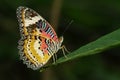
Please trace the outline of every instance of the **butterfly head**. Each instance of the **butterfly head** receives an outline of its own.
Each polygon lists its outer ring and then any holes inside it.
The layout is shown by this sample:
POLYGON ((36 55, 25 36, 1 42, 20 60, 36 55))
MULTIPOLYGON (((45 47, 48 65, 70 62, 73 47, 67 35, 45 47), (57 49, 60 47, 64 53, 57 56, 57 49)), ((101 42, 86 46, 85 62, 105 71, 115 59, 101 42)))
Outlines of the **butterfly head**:
POLYGON ((62 35, 60 38, 59 36, 59 41, 61 45, 64 39, 62 35))

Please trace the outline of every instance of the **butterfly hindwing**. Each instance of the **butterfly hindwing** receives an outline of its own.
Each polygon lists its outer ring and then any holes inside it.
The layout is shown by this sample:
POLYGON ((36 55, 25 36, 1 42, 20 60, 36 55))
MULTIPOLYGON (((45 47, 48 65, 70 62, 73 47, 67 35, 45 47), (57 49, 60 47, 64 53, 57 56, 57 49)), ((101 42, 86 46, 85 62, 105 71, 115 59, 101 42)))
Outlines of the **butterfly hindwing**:
POLYGON ((34 70, 38 69, 43 66, 43 65, 47 63, 47 62, 51 57, 51 56, 59 50, 62 42, 60 42, 55 32, 49 23, 36 12, 33 10, 29 8, 25 7, 18 7, 17 11, 17 15, 19 23, 20 28, 21 38, 19 41, 19 47, 18 45, 20 56, 20 57, 26 65, 30 68, 34 69, 34 70))

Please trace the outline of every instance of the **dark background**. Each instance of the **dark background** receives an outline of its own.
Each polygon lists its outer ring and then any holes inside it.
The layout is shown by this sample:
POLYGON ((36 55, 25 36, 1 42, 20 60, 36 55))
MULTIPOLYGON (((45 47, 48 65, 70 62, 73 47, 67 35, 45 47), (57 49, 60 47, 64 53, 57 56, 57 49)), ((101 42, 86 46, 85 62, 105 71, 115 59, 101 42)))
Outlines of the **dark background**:
MULTIPOLYGON (((1 0, 0 3, 0 80, 120 80, 120 46, 113 48, 102 53, 85 57, 68 62, 59 65, 54 67, 52 67, 42 72, 32 70, 27 68, 22 62, 19 58, 17 46, 18 46, 18 41, 20 38, 18 22, 16 16, 16 11, 17 7, 22 6, 26 6, 31 8, 38 12, 41 15, 56 29, 56 33, 60 36, 63 34, 64 38, 64 43, 69 51, 71 51, 71 52, 88 43, 95 40, 100 37, 117 29, 120 27, 120 0, 10 0, 1 0), (65 32, 64 35, 63 32, 72 20, 74 21, 65 32)), ((58 57, 63 55, 61 51, 58 52, 58 57)))

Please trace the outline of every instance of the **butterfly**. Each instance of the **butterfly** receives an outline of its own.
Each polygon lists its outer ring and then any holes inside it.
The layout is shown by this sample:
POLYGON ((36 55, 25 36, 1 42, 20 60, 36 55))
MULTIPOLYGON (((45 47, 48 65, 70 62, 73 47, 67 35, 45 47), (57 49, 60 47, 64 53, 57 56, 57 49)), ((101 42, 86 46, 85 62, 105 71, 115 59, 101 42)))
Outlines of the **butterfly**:
POLYGON ((18 43, 18 47, 20 56, 20 59, 22 59, 24 64, 26 64, 28 68, 30 68, 34 70, 36 70, 44 66, 53 55, 54 58, 54 54, 56 54, 60 48, 61 49, 62 49, 64 54, 64 50, 66 50, 67 51, 64 45, 62 47, 63 37, 62 35, 59 39, 56 33, 50 24, 41 16, 35 11, 33 9, 21 6, 19 8, 18 6, 16 13, 17 13, 17 17, 18 19, 21 38, 18 43))

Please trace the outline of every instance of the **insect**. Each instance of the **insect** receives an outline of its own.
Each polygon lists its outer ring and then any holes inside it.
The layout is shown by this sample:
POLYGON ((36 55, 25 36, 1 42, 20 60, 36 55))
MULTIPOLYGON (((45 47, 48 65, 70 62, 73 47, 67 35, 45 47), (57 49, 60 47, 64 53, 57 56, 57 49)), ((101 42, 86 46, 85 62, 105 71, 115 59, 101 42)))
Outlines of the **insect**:
POLYGON ((20 6, 19 8, 18 6, 16 13, 17 11, 17 16, 20 28, 20 32, 21 38, 18 43, 19 44, 18 46, 20 57, 20 59, 22 59, 24 64, 26 64, 28 68, 33 68, 31 69, 36 70, 40 68, 46 64, 50 58, 56 54, 59 49, 62 49, 64 54, 64 50, 66 50, 67 51, 64 45, 62 47, 63 37, 63 36, 59 38, 58 37, 56 34, 56 33, 50 24, 42 17, 36 12, 32 9, 25 7, 20 6))

